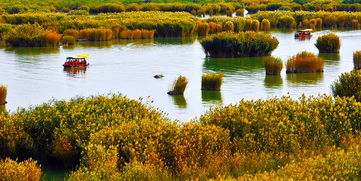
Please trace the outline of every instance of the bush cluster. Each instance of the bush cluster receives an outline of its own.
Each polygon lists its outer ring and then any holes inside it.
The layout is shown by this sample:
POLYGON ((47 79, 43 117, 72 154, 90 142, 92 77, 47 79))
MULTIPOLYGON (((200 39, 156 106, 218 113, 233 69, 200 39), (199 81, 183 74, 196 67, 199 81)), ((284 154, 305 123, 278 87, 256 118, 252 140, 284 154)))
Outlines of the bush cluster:
POLYGON ((201 44, 204 49, 207 56, 214 57, 239 57, 262 56, 269 55, 278 45, 278 40, 270 35, 270 34, 247 31, 247 32, 234 33, 232 32, 226 32, 215 34, 201 40, 201 44))

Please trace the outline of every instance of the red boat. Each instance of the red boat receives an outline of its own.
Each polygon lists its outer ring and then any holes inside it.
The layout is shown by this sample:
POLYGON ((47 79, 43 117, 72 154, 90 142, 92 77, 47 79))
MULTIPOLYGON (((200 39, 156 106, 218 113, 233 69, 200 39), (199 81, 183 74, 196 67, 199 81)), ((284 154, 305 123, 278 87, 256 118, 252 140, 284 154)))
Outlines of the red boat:
POLYGON ((90 55, 83 54, 81 55, 79 55, 75 57, 68 57, 66 58, 66 62, 63 64, 64 68, 70 68, 83 67, 87 67, 89 64, 87 60, 87 57, 90 55))
POLYGON ((295 38, 306 39, 304 38, 310 39, 312 36, 311 31, 312 33, 312 29, 304 29, 306 30, 301 30, 297 31, 294 35, 295 38))

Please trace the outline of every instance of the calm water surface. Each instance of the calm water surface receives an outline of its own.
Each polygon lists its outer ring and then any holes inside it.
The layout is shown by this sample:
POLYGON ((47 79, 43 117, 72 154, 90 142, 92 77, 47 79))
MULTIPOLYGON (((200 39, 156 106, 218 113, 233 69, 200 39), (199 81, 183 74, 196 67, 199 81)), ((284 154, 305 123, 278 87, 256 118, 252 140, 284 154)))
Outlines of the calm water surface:
MULTIPOLYGON (((78 95, 85 96, 100 94, 119 93, 135 99, 142 97, 150 101, 155 101, 151 105, 159 108, 168 113, 171 118, 187 121, 200 115, 214 105, 236 103, 241 99, 251 99, 268 98, 276 96, 289 95, 296 98, 303 94, 314 95, 326 93, 331 94, 330 86, 340 73, 349 71, 353 68, 352 53, 360 49, 361 31, 337 31, 336 34, 340 36, 342 42, 340 54, 320 54, 325 60, 325 73, 286 75, 284 69, 281 76, 265 76, 263 65, 263 58, 240 58, 224 59, 206 58, 201 46, 197 40, 181 39, 166 39, 139 41, 89 42, 80 42, 76 47, 44 48, 0 48, 0 84, 8 85, 8 103, 5 108, 15 112, 17 108, 40 104, 53 98, 58 99, 69 99, 78 95), (208 92, 200 90, 202 73, 209 72, 225 72, 225 77, 221 92, 208 92), (91 53, 90 65, 86 70, 64 71, 62 65, 66 57, 82 53, 91 53), (190 80, 184 96, 168 96, 167 92, 174 80, 178 75, 184 75, 190 80), (161 73, 166 77, 154 80, 153 75, 161 73)), ((280 42, 279 46, 271 55, 279 57, 285 62, 289 58, 297 53, 305 50, 318 54, 318 50, 314 46, 315 41, 318 36, 328 33, 329 31, 315 32, 311 40, 300 41, 293 38, 293 32, 273 32, 280 42)))

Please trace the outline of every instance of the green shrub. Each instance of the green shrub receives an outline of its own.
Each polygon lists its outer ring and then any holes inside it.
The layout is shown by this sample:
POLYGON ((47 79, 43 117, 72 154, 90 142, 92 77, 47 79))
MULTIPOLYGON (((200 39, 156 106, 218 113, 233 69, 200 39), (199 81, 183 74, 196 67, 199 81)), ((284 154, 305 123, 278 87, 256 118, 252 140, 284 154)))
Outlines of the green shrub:
POLYGON ((32 24, 34 25, 28 24, 22 24, 24 25, 19 25, 17 26, 8 33, 6 37, 6 42, 12 46, 17 47, 28 47, 45 46, 44 38, 45 38, 46 31, 43 27, 38 24, 32 24))
POLYGON ((204 49, 207 56, 214 57, 239 57, 258 56, 262 56, 269 55, 278 45, 278 40, 270 35, 265 33, 247 32, 236 33, 228 32, 222 32, 224 33, 215 34, 208 37, 202 40, 201 39, 201 44, 204 49))
POLYGON ((271 56, 266 58, 264 63, 266 72, 266 75, 280 75, 280 73, 283 67, 283 63, 281 59, 280 58, 276 58, 271 56))
POLYGON ((188 82, 187 78, 183 76, 179 76, 175 81, 172 87, 172 91, 171 89, 168 93, 170 95, 183 95, 183 94, 188 83, 188 82))
POLYGON ((340 45, 340 38, 336 35, 332 33, 318 37, 315 45, 318 49, 320 53, 339 53, 340 45))
POLYGON ((337 80, 332 84, 331 88, 334 96, 346 97, 350 97, 354 96, 357 101, 361 101, 361 70, 352 70, 352 71, 348 73, 344 73, 339 76, 338 80, 337 80))
POLYGON ((324 65, 323 63, 323 59, 318 57, 312 53, 304 51, 288 59, 286 66, 287 68, 286 73, 306 73, 323 72, 324 65))
POLYGON ((299 152, 305 149, 322 150, 322 147, 329 145, 341 145, 342 141, 347 139, 350 132, 357 132, 360 128, 359 120, 361 104, 354 99, 346 98, 337 98, 334 100, 331 96, 313 97, 307 98, 303 96, 298 100, 293 100, 289 97, 275 98, 264 100, 241 100, 238 104, 226 106, 218 106, 201 116, 200 120, 202 124, 219 126, 230 131, 230 136, 233 141, 233 150, 246 153, 263 151, 280 153, 285 152, 299 152))
POLYGON ((354 69, 361 69, 361 51, 357 51, 353 53, 353 59, 354 65, 354 69))
POLYGON ((224 73, 210 73, 206 74, 203 74, 202 77, 201 90, 218 91, 222 90, 221 89, 221 86, 223 82, 224 73))

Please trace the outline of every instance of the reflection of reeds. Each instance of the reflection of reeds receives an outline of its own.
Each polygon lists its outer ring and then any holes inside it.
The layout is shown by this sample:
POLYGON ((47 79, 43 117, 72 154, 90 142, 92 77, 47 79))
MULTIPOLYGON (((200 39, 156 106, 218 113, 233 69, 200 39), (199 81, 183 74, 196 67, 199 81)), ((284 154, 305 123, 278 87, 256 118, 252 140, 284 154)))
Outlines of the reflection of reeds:
POLYGON ((187 106, 187 102, 183 95, 176 95, 172 96, 173 101, 175 105, 176 105, 180 108, 186 108, 187 106))
POLYGON ((222 103, 222 96, 220 91, 201 91, 202 97, 202 102, 217 103, 222 103))
POLYGON ((0 86, 0 105, 4 105, 8 102, 6 102, 7 92, 7 87, 3 86, 0 86))
POLYGON ((283 80, 281 76, 265 76, 264 83, 265 87, 270 88, 277 88, 281 86, 282 86, 283 82, 283 80))
POLYGON ((322 73, 305 73, 301 74, 287 74, 287 76, 286 78, 288 83, 297 84, 316 84, 323 79, 324 74, 322 73))
POLYGON ((306 73, 323 72, 324 64, 323 66, 323 61, 324 60, 311 53, 304 51, 294 56, 288 60, 286 65, 287 69, 286 73, 306 73))
POLYGON ((266 58, 264 63, 266 71, 266 75, 280 75, 280 73, 283 67, 283 63, 281 59, 279 58, 273 57, 271 56, 266 58))
POLYGON ((173 89, 167 93, 170 95, 183 95, 184 92, 188 83, 188 82, 187 78, 183 76, 179 76, 175 81, 173 85, 173 89))
POLYGON ((203 90, 220 91, 223 80, 224 74, 223 72, 221 73, 213 73, 203 74, 202 77, 201 89, 203 90))
POLYGON ((361 69, 361 51, 357 51, 353 53, 353 59, 354 65, 354 69, 361 69))

